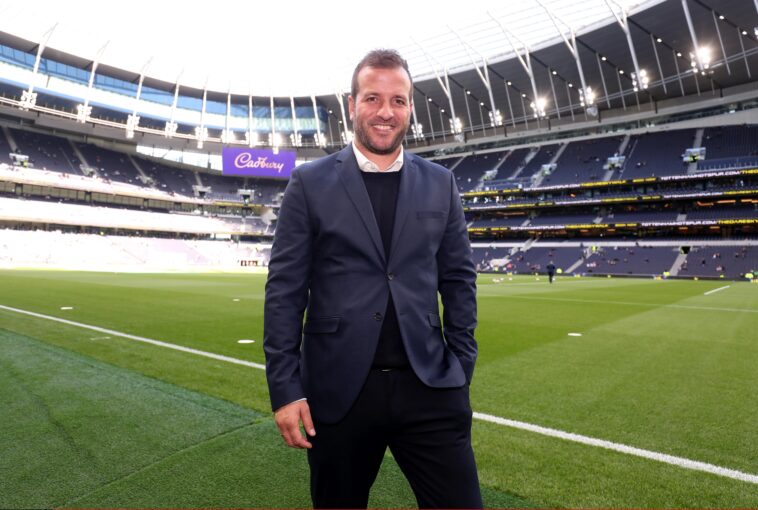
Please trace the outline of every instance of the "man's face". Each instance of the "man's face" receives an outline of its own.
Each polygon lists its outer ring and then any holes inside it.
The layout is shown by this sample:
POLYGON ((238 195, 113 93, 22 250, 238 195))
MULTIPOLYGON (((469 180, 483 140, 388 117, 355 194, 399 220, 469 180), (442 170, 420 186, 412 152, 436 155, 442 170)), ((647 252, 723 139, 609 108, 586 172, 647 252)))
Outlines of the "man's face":
POLYGON ((358 90, 357 97, 349 96, 349 111, 355 132, 355 142, 360 149, 379 155, 390 155, 397 151, 409 126, 411 111, 410 89, 411 83, 406 71, 401 67, 388 69, 369 67, 365 67, 358 73, 358 90))

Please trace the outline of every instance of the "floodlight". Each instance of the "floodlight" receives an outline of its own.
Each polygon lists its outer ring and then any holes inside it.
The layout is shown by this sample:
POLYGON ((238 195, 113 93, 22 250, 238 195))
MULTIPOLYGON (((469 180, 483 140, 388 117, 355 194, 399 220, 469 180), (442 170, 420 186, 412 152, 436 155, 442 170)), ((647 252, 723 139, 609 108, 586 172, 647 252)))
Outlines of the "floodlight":
POLYGON ((259 136, 257 131, 254 131, 250 132, 246 132, 245 135, 245 141, 248 146, 252 147, 257 145, 259 141, 259 136))
POLYGON ((660 37, 655 40, 659 43, 662 43, 662 39, 660 37))
POLYGON ((623 69, 619 69, 619 74, 623 75, 624 74, 624 70, 623 69))
POLYGON ((580 105, 589 107, 593 105, 596 97, 596 94, 589 85, 585 90, 579 89, 580 101, 580 105))
POLYGON ((534 111, 534 118, 541 118, 546 116, 545 110, 547 103, 546 98, 542 97, 537 97, 533 103, 529 104, 534 111))
POLYGON ((700 70, 704 70, 709 68, 711 61, 711 49, 706 46, 702 46, 697 49, 696 53, 690 53, 691 67, 695 68, 699 68, 700 70))
POLYGON ((512 84, 512 82, 510 81, 508 81, 506 82, 508 86, 511 86, 512 84))
POLYGON ((174 134, 176 134, 178 128, 178 124, 175 122, 171 121, 166 123, 164 127, 164 137, 168 138, 172 138, 174 134))
POLYGON ((602 56, 601 59, 603 61, 607 61, 607 58, 604 56, 602 56))
POLYGON ((633 88, 635 92, 641 89, 647 89, 649 85, 649 78, 645 69, 640 69, 638 77, 636 73, 632 73, 633 88))
POLYGON ((554 69, 552 72, 553 75, 557 75, 557 73, 554 69))
POLYGON ((298 147, 302 145, 302 137, 300 133, 296 133, 298 134, 296 136, 295 133, 291 133, 293 134, 290 134, 290 140, 292 145, 298 147))
POLYGON ((470 89, 469 91, 468 89, 466 92, 467 95, 470 95, 471 93, 470 89))
POLYGON ((127 118, 126 129, 126 137, 131 140, 134 136, 135 131, 139 124, 140 117, 134 114, 130 114, 127 118))
POLYGON ((423 137, 423 125, 420 123, 415 124, 417 123, 411 125, 411 130, 413 135, 415 139, 422 139, 423 137))
POLYGON ((221 137, 222 143, 227 144, 234 142, 236 139, 234 132, 230 129, 226 129, 222 131, 221 137))
POLYGON ((503 123, 502 115, 500 111, 498 110, 493 111, 495 112, 490 111, 489 114, 490 122, 492 127, 501 126, 503 123))
POLYGON ((76 120, 81 123, 85 123, 90 116, 91 115, 92 107, 87 105, 79 104, 76 108, 77 111, 76 116, 76 120))
POLYGON ((719 15, 719 19, 722 20, 726 19, 725 18, 723 15, 719 15))
POLYGON ((455 133, 461 133, 462 131, 462 123, 460 119, 461 118, 456 117, 455 119, 449 119, 449 122, 451 130, 455 133))
POLYGON ((20 109, 25 110, 32 108, 36 105, 37 96, 37 92, 31 92, 25 89, 22 93, 22 97, 19 106, 20 109))
POLYGON ((269 145, 274 148, 279 148, 282 144, 282 138, 280 133, 269 133, 269 145))
POLYGON ((205 127, 196 126, 195 131, 195 135, 197 139, 197 148, 202 150, 204 142, 208 139, 208 129, 205 127))

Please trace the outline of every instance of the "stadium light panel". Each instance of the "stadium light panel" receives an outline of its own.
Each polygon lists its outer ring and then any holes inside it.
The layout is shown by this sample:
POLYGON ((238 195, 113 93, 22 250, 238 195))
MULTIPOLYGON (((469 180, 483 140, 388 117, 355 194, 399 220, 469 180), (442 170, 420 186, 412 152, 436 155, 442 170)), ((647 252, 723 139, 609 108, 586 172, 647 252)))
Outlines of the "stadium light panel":
POLYGON ((545 111, 547 104, 547 99, 543 97, 537 97, 530 105, 534 112, 534 118, 541 118, 547 116, 545 111))
POLYGON ((641 89, 647 89, 649 85, 649 78, 646 69, 640 69, 639 76, 636 75, 636 73, 632 73, 633 89, 635 92, 641 89))

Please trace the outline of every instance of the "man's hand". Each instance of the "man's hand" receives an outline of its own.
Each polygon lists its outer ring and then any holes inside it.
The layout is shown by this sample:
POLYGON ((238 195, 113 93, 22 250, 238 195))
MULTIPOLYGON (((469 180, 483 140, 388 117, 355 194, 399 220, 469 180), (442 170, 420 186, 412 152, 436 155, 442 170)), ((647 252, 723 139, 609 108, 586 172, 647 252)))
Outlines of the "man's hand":
POLYGON ((283 439, 288 446, 295 448, 311 448, 312 444, 301 434, 300 426, 301 421, 308 436, 315 436, 316 432, 312 420, 308 404, 306 400, 299 400, 283 406, 276 410, 274 417, 283 439))

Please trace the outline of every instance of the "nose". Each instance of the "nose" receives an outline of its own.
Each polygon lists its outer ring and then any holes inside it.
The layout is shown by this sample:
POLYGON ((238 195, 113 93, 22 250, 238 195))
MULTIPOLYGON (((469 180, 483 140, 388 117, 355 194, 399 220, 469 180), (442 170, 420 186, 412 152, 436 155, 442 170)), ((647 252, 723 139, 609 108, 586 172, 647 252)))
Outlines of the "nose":
POLYGON ((388 120, 393 117, 394 113, 391 107, 390 100, 382 102, 378 111, 377 110, 377 115, 384 120, 388 120))

